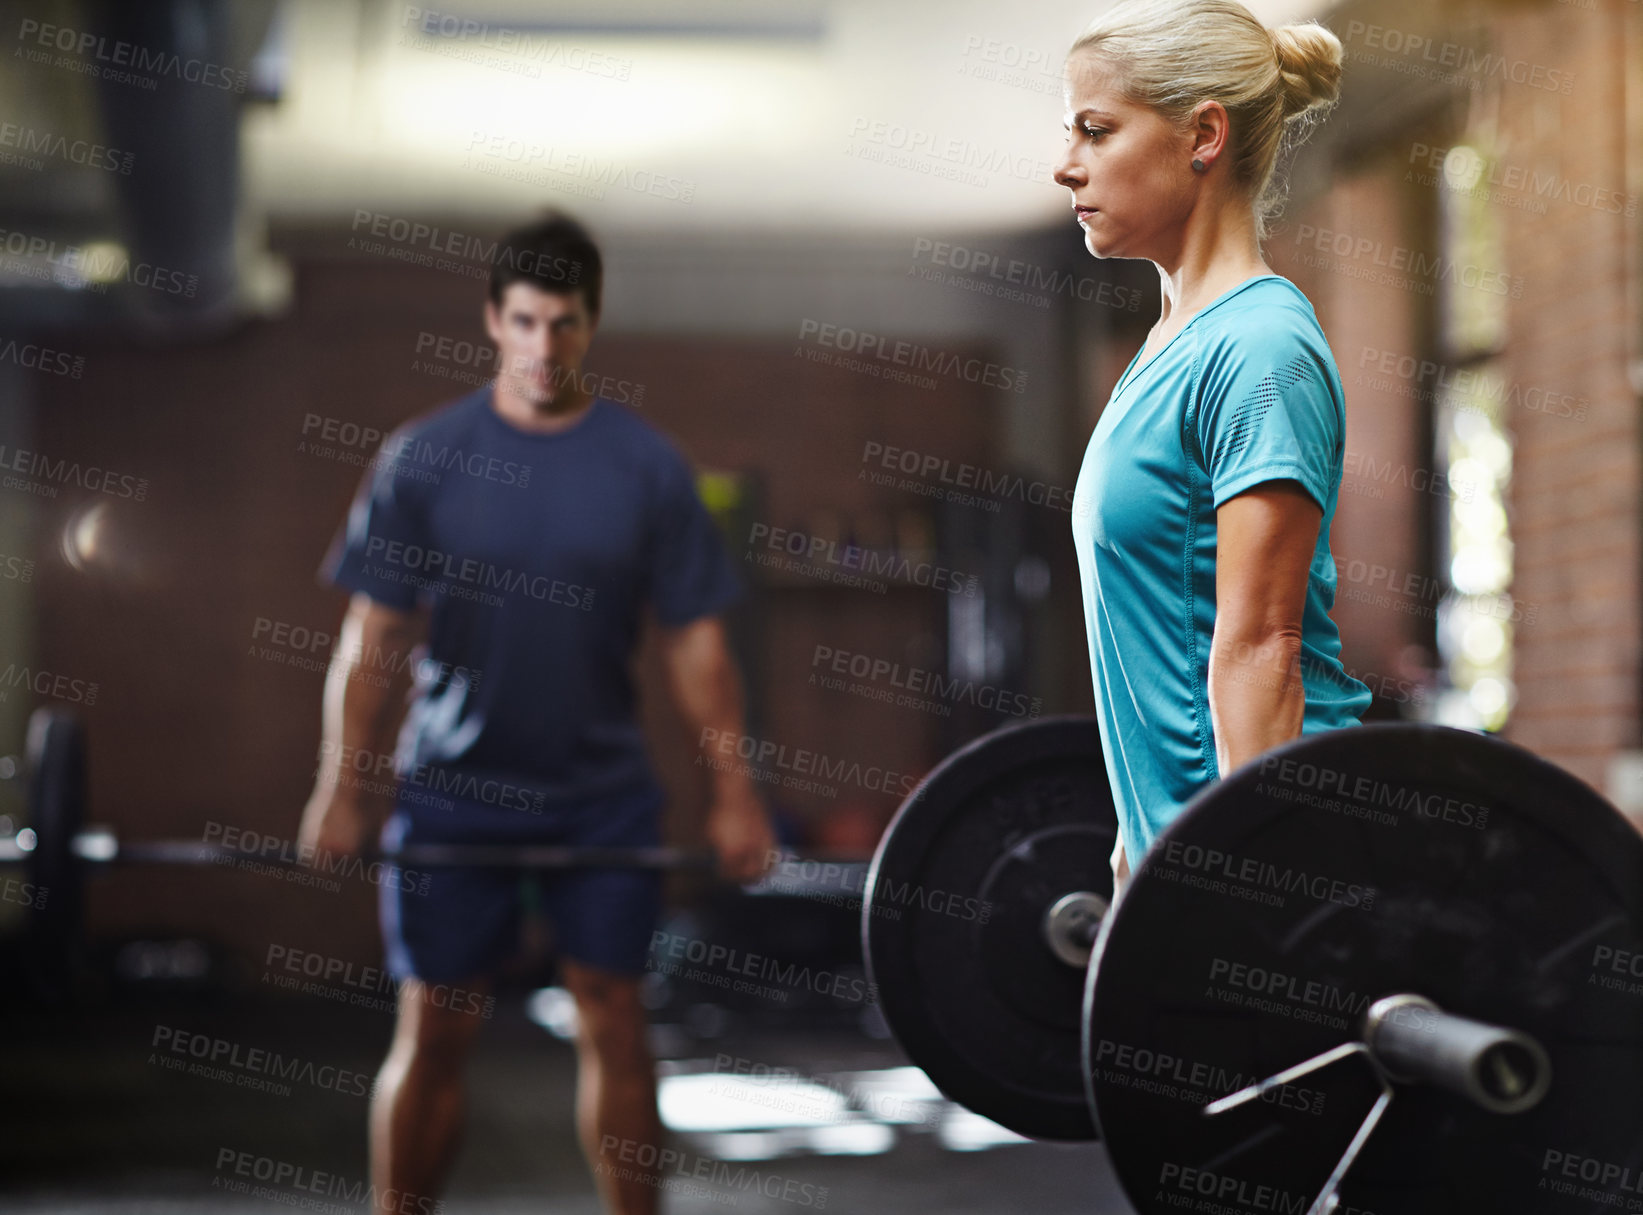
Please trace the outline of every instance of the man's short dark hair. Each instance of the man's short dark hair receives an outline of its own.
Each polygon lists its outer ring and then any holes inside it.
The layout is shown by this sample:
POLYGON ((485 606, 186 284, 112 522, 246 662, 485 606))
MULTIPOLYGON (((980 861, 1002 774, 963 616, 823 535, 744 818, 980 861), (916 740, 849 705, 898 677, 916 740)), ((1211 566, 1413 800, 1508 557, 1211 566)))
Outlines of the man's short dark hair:
POLYGON ((560 294, 581 292, 590 315, 598 317, 602 296, 602 259, 594 241, 583 226, 565 213, 550 212, 538 221, 509 233, 498 243, 489 280, 489 300, 499 307, 508 285, 521 281, 544 291, 560 294))

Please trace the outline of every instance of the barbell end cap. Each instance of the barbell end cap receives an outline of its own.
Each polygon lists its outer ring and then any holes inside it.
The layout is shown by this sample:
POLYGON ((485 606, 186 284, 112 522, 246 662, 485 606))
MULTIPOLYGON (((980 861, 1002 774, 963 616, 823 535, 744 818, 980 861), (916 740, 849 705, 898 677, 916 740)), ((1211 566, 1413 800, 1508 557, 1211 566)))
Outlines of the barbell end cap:
POLYGON ((1051 952, 1065 964, 1080 969, 1086 968, 1103 921, 1109 910, 1109 902, 1098 894, 1088 891, 1074 891, 1063 895, 1046 909, 1043 924, 1044 937, 1051 952))
POLYGON ((1480 1108, 1496 1114, 1519 1114, 1534 1108, 1550 1091, 1552 1067, 1546 1050, 1534 1037, 1522 1031, 1449 1013, 1430 1000, 1414 994, 1399 994, 1378 999, 1365 1011, 1363 1039, 1378 1067, 1394 1082, 1436 1084, 1465 1097, 1480 1108))
POLYGON ((1393 1023, 1394 1019, 1410 1012, 1439 1013, 1439 1006, 1429 999, 1412 993, 1401 993, 1383 997, 1372 1002, 1363 1013, 1361 1039, 1369 1049, 1370 1056, 1387 1078, 1399 1083, 1409 1083, 1413 1077, 1397 1072, 1375 1049, 1376 1039, 1386 1025, 1393 1023))

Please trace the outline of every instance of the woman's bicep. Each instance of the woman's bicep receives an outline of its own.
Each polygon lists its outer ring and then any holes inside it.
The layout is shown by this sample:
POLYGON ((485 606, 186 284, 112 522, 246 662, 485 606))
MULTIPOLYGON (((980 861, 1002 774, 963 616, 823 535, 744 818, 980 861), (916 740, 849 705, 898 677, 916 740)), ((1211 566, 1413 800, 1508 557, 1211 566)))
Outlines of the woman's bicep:
POLYGON ((1324 512, 1314 498, 1296 479, 1264 481, 1222 503, 1217 509, 1216 596, 1216 633, 1256 642, 1282 635, 1300 636, 1308 578, 1324 512))

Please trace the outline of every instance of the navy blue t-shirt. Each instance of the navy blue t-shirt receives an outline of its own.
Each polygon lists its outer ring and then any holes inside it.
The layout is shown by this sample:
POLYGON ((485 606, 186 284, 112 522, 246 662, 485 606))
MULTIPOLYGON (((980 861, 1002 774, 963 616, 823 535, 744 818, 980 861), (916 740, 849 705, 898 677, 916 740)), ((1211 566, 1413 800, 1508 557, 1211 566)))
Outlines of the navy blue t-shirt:
POLYGON ((386 440, 323 567, 331 582, 397 610, 431 607, 427 650, 395 758, 402 806, 492 805, 500 812, 536 813, 654 784, 637 719, 630 666, 646 604, 665 627, 721 612, 740 595, 740 581, 711 517, 698 499, 689 463, 667 438, 621 406, 599 398, 567 431, 537 435, 510 425, 494 411, 489 386, 402 427, 386 440))

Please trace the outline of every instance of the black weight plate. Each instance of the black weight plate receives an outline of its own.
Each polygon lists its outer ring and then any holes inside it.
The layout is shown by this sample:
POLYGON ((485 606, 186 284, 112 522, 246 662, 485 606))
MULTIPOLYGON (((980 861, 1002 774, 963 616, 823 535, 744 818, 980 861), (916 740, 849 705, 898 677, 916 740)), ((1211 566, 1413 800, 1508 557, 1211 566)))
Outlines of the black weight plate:
POLYGON ((83 914, 83 869, 73 844, 84 822, 87 791, 85 733, 79 719, 66 709, 42 706, 30 715, 26 744, 28 820, 36 835, 35 849, 27 856, 24 871, 30 908, 28 945, 32 971, 42 994, 51 999, 66 994, 78 953, 83 914))
POLYGON ((1423 994, 1451 1013, 1526 1031, 1544 1045, 1552 1064, 1551 1093, 1526 1114, 1494 1115, 1443 1089, 1404 1084, 1342 1186, 1340 1213, 1435 1215, 1643 1210, 1643 838, 1594 791, 1557 767, 1496 738, 1426 725, 1368 725, 1307 737, 1268 754, 1199 796, 1153 847, 1102 933, 1086 996, 1085 1068, 1093 1106, 1126 1193, 1141 1213, 1194 1209, 1305 1211, 1340 1158, 1378 1091, 1367 1062, 1354 1057, 1218 1117, 1204 1117, 1201 1105, 1359 1036, 1364 1006, 1385 994, 1423 994))
POLYGON ((1111 899, 1110 857, 1117 830, 1097 727, 1092 717, 1055 717, 995 731, 954 753, 933 770, 902 805, 878 847, 868 878, 863 910, 863 948, 886 1020, 905 1052, 948 1097, 1022 1135, 1055 1139, 1089 1139, 1095 1133, 1083 1091, 1079 1058, 1083 972, 1052 955, 1041 928, 1046 910, 1066 893, 1083 890, 1111 899))

